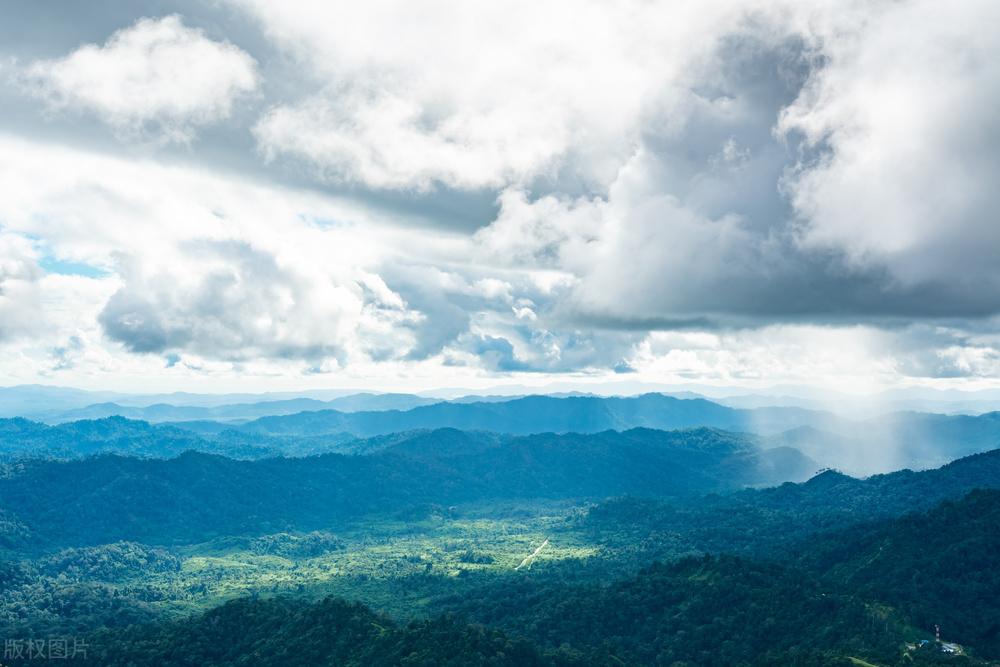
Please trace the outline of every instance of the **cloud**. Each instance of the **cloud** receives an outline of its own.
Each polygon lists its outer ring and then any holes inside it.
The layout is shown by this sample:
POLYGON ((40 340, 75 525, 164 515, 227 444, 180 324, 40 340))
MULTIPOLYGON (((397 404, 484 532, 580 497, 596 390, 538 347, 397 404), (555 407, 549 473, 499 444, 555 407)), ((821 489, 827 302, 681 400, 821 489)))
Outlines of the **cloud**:
POLYGON ((275 255, 239 240, 215 241, 183 241, 168 266, 130 260, 123 268, 124 286, 112 296, 98 316, 106 334, 133 352, 162 354, 184 350, 211 359, 234 360, 284 358, 320 361, 331 357, 346 364, 349 347, 384 354, 379 348, 389 345, 391 355, 405 351, 406 342, 391 331, 411 315, 393 294, 383 299, 356 283, 338 283, 308 267, 285 266, 275 255))
POLYGON ((109 367, 107 356, 95 351, 87 342, 97 333, 94 317, 99 306, 109 294, 107 282, 77 275, 48 274, 41 266, 40 242, 30 236, 0 228, 0 349, 4 350, 0 357, 0 376, 36 381, 56 372, 71 372, 83 365, 109 367))
POLYGON ((7 233, 0 227, 0 343, 13 338, 27 335, 35 331, 40 323, 39 301, 42 272, 36 263, 37 252, 29 240, 21 235, 7 233))
POLYGON ((336 90, 322 96, 312 97, 297 105, 277 107, 268 112, 254 128, 254 133, 268 160, 285 153, 301 156, 318 167, 322 175, 332 180, 360 183, 375 188, 427 190, 439 182, 465 189, 492 187, 531 176, 555 158, 562 148, 558 128, 535 115, 536 128, 503 129, 499 111, 470 119, 427 120, 422 109, 409 100, 366 91, 336 90))
POLYGON ((265 155, 298 157, 314 165, 325 178, 376 188, 428 190, 440 186, 459 189, 500 188, 537 181, 574 183, 599 189, 630 153, 652 100, 669 101, 676 89, 684 91, 688 69, 714 47, 716 39, 742 20, 747 12, 730 2, 635 3, 556 2, 543 5, 524 1, 491 5, 433 2, 420 5, 382 0, 354 5, 238 0, 233 3, 250 11, 274 43, 303 65, 313 81, 313 93, 274 106, 257 124, 254 132, 265 155))
POLYGON ((882 264, 902 286, 941 282, 960 287, 963 291, 996 292, 1000 282, 1000 268, 994 250, 1000 243, 1000 225, 995 224, 1000 198, 995 183, 1000 164, 1000 120, 994 112, 1000 100, 1000 50, 994 29, 1000 19, 1000 5, 986 1, 972 1, 952 8, 927 0, 913 0, 874 7, 854 31, 834 33, 829 25, 817 35, 825 64, 813 73, 801 95, 782 112, 777 130, 786 136, 802 135, 820 154, 791 172, 785 185, 802 223, 802 243, 810 248, 834 248, 845 253, 855 265, 882 264))
POLYGON ((451 358, 473 372, 560 372, 607 367, 619 362, 641 334, 564 329, 551 313, 570 285, 558 273, 474 265, 469 240, 459 235, 444 238, 394 225, 392 220, 347 202, 192 169, 112 157, 0 137, 0 215, 21 238, 36 237, 58 264, 77 263, 100 268, 91 276, 46 274, 36 266, 37 278, 63 299, 57 305, 43 300, 40 307, 59 316, 37 342, 46 349, 44 361, 33 362, 50 372, 101 372, 111 357, 127 368, 146 367, 142 357, 158 359, 157 372, 225 373, 257 366, 285 374, 297 368, 357 374, 438 367, 451 358))
POLYGON ((734 211, 713 219, 699 212, 695 205, 657 188, 668 166, 662 157, 643 151, 620 172, 607 198, 571 199, 548 196, 530 202, 522 191, 505 191, 497 221, 475 234, 477 255, 483 263, 528 271, 543 267, 565 275, 557 300, 539 296, 542 303, 553 302, 550 318, 562 319, 561 325, 626 330, 765 326, 777 322, 814 322, 830 324, 888 323, 914 317, 947 318, 984 316, 1000 307, 996 293, 944 280, 912 286, 899 283, 885 265, 853 265, 842 253, 800 246, 793 225, 756 225, 751 217, 734 211))
POLYGON ((867 381, 973 381, 996 376, 1000 295, 996 211, 998 58, 989 28, 998 11, 986 2, 943 8, 924 0, 864 2, 577 2, 481 4, 374 2, 353 5, 229 0, 254 20, 222 7, 205 34, 175 16, 142 20, 99 44, 19 68, 23 82, 58 108, 93 112, 124 138, 207 141, 142 160, 66 148, 0 134, 0 336, 5 339, 0 371, 64 377, 280 378, 311 382, 455 383, 455 379, 550 373, 592 378, 621 371, 638 380, 703 380, 757 383, 824 378, 849 387, 867 381), (249 147, 260 151, 246 151, 257 180, 222 171, 211 155, 227 140, 230 156, 249 147), (248 125, 237 105, 251 94, 260 114, 248 125), (458 222, 427 221, 428 212, 449 210, 458 222), (276 185, 285 179, 317 185, 313 191, 276 185))
POLYGON ((900 373, 910 377, 929 378, 996 378, 1000 372, 1000 337, 997 333, 999 323, 994 319, 969 327, 958 326, 954 323, 933 325, 915 324, 898 333, 891 347, 891 352, 895 359, 900 373))
POLYGON ((984 318, 1000 312, 1000 267, 993 251, 1000 240, 991 212, 1000 205, 990 181, 1000 169, 995 150, 1000 128, 983 110, 992 108, 998 65, 989 52, 993 45, 974 11, 946 19, 932 3, 914 2, 858 7, 837 14, 821 3, 791 10, 788 17, 742 27, 719 39, 694 71, 697 82, 665 107, 650 105, 635 150, 607 183, 606 192, 581 196, 511 187, 501 193, 499 218, 475 235, 482 261, 504 266, 541 267, 566 273, 574 285, 558 310, 567 323, 603 328, 648 329, 759 327, 784 322, 898 326, 912 319, 984 318), (937 54, 937 45, 953 45, 967 31, 972 38, 967 48, 937 54))
POLYGON ((377 270, 394 246, 379 239, 392 239, 420 248, 407 231, 388 228, 351 204, 191 170, 0 138, 0 216, 21 239, 38 236, 55 256, 104 268, 101 278, 44 274, 26 253, 32 249, 24 240, 13 246, 13 259, 0 263, 12 290, 32 281, 67 287, 78 284, 102 285, 103 295, 82 301, 55 332, 65 341, 79 326, 99 327, 108 340, 135 354, 185 354, 207 362, 316 361, 329 357, 339 364, 404 356, 414 345, 408 326, 418 316, 379 276, 377 270))
POLYGON ((234 45, 209 39, 203 31, 185 26, 180 16, 172 15, 157 19, 146 18, 112 34, 103 45, 85 44, 63 58, 33 61, 24 68, 20 78, 27 91, 46 100, 53 109, 85 110, 95 114, 123 138, 152 138, 166 142, 189 142, 199 127, 230 117, 236 100, 256 89, 259 79, 254 59, 234 45))
POLYGON ((291 4, 243 2, 273 41, 309 70, 319 91, 273 108, 254 129, 265 154, 300 156, 328 177, 377 188, 497 188, 499 217, 474 237, 482 257, 497 267, 553 270, 575 282, 570 301, 561 307, 567 321, 630 329, 712 325, 757 326, 775 321, 878 322, 915 317, 983 317, 1000 311, 1000 273, 990 251, 1000 239, 991 219, 998 128, 989 113, 999 71, 988 29, 976 9, 944 10, 927 1, 843 4, 818 1, 809 3, 578 4, 572 29, 563 24, 570 8, 556 3, 539 12, 429 6, 416 15, 392 2, 328 10, 291 4), (386 47, 362 50, 356 34, 386 47))
POLYGON ((459 360, 457 355, 446 358, 446 364, 457 364, 468 363, 472 365, 483 366, 491 370, 503 372, 522 371, 531 370, 531 366, 517 358, 513 345, 505 338, 486 335, 469 335, 463 337, 459 345, 453 352, 466 353, 467 361, 459 360))

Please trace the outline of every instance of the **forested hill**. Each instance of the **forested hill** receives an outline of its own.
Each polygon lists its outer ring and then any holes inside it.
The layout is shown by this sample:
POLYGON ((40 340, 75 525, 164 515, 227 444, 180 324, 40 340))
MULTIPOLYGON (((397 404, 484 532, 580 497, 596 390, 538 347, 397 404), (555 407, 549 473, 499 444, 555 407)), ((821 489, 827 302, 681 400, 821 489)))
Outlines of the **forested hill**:
POLYGON ((331 598, 315 603, 287 599, 239 600, 186 620, 99 633, 90 638, 89 660, 79 662, 107 667, 192 667, 252 665, 296 666, 329 665, 589 665, 789 665, 839 667, 862 665, 985 665, 980 660, 964 656, 950 660, 934 648, 906 649, 904 644, 927 634, 908 625, 904 615, 846 589, 838 590, 802 572, 774 564, 759 563, 732 557, 703 557, 653 565, 611 586, 563 584, 537 577, 506 581, 447 600, 441 605, 455 613, 402 626, 359 605, 331 598))
POLYGON ((513 437, 445 429, 404 438, 373 454, 361 456, 327 455, 307 458, 240 461, 192 452, 170 460, 143 460, 110 455, 69 462, 33 461, 12 467, 9 475, 0 481, 0 506, 6 514, 6 534, 0 537, 13 547, 19 542, 70 546, 132 540, 154 544, 206 540, 218 535, 264 533, 292 529, 326 528, 369 513, 392 513, 428 503, 447 504, 518 498, 600 498, 624 494, 683 497, 809 477, 817 466, 794 449, 761 449, 743 436, 707 429, 671 432, 640 429, 624 432, 513 437))
MULTIPOLYGON (((507 436, 450 429, 379 440, 368 455, 238 461, 198 453, 160 461, 108 456, 69 462, 30 462, 12 467, 0 482, 0 522, 8 538, 48 552, 32 561, 7 561, 0 569, 0 584, 11 587, 5 612, 56 622, 64 613, 86 633, 102 624, 108 629, 88 636, 91 665, 398 664, 476 664, 859 665, 984 665, 980 658, 999 658, 996 618, 1000 588, 993 564, 1000 545, 1000 491, 973 491, 978 488, 1000 489, 1000 450, 968 457, 938 469, 855 479, 828 470, 801 484, 698 496, 702 484, 716 489, 753 475, 770 475, 790 452, 759 449, 757 440, 711 429, 665 432, 645 429, 584 435, 507 436), (383 584, 432 617, 408 626, 344 601, 246 599, 170 623, 152 605, 170 590, 187 600, 224 568, 250 570, 270 562, 261 592, 285 590, 272 585, 291 572, 316 571, 316 563, 269 550, 258 558, 226 550, 231 536, 331 528, 367 513, 409 512, 423 504, 569 494, 596 495, 625 488, 660 499, 603 502, 579 524, 595 536, 585 557, 540 562, 533 570, 475 564, 482 553, 471 550, 464 575, 437 574, 437 565, 383 584), (968 655, 949 658, 936 648, 908 649, 906 644, 933 636, 933 624, 941 624, 945 640, 962 642, 968 655), (192 543, 214 538, 215 545, 191 552, 192 543), (54 546, 105 545, 63 552, 54 546), (660 547, 668 562, 649 565, 660 547), (124 624, 138 620, 156 623, 126 630, 124 624), (711 555, 676 559, 693 550, 711 555), (108 545, 122 539, 145 543, 108 545)), ((329 566, 348 567, 360 546, 324 532, 322 581, 329 583, 329 566)), ((422 539, 400 556, 415 557, 427 546, 422 539)))
POLYGON ((603 649, 608 659, 597 664, 653 665, 849 665, 846 655, 888 658, 895 664, 905 632, 901 619, 890 612, 872 612, 861 598, 825 587, 805 574, 779 565, 755 562, 730 556, 686 558, 671 564, 654 564, 634 576, 606 586, 595 584, 565 584, 541 577, 494 584, 441 602, 439 607, 476 622, 501 628, 550 649, 566 644, 592 653, 603 649))
POLYGON ((863 656, 880 664, 971 664, 969 659, 949 659, 932 647, 923 651, 904 648, 904 642, 932 638, 937 624, 945 640, 960 643, 981 659, 1000 659, 1000 577, 994 564, 1000 547, 1000 490, 976 491, 957 501, 947 501, 930 511, 879 522, 864 522, 843 530, 819 532, 766 562, 727 556, 682 559, 672 564, 656 564, 610 586, 585 583, 566 584, 553 577, 527 577, 515 582, 498 582, 437 602, 437 607, 529 638, 543 647, 555 647, 567 642, 574 646, 609 647, 628 664, 667 664, 679 660, 687 664, 806 664, 845 655, 863 656))
POLYGON ((753 556, 783 558, 819 532, 929 509, 942 501, 959 499, 975 489, 1000 489, 1000 449, 960 459, 938 469, 917 472, 903 471, 859 480, 833 471, 827 471, 801 484, 785 484, 778 487, 703 498, 693 503, 634 498, 615 499, 598 505, 590 510, 585 521, 586 527, 602 542, 626 546, 642 558, 686 551, 730 552, 753 556))
POLYGON ((231 602, 196 618, 157 626, 139 627, 123 632, 105 632, 91 639, 86 658, 71 663, 99 667, 223 667, 249 665, 264 667, 316 667, 320 665, 381 665, 444 666, 487 665, 498 667, 585 665, 581 660, 553 653, 546 655, 526 641, 512 639, 500 631, 466 625, 447 618, 402 625, 363 606, 332 598, 313 604, 284 599, 242 600, 231 602))
POLYGON ((241 599, 192 618, 123 629, 109 629, 87 636, 88 660, 73 663, 112 666, 360 665, 768 665, 841 666, 984 665, 998 654, 996 621, 1000 582, 993 565, 1000 538, 1000 491, 979 491, 925 513, 818 534, 787 554, 781 563, 723 555, 687 558, 671 563, 656 563, 609 585, 579 581, 568 584, 545 569, 493 580, 478 588, 463 589, 432 604, 432 618, 405 625, 374 613, 364 606, 330 598, 314 604, 301 599, 241 599), (933 637, 933 624, 941 624, 944 639, 963 643, 962 655, 948 657, 932 642, 917 649, 920 640, 933 637))
MULTIPOLYGON (((209 440, 189 431, 167 426, 155 426, 145 422, 116 417, 97 420, 83 420, 52 426, 20 418, 0 419, 0 459, 14 460, 28 458, 74 459, 102 453, 113 453, 146 457, 163 457, 176 456, 188 450, 218 453, 239 452, 220 440, 209 440)), ((244 453, 251 453, 268 451, 264 442, 252 443, 243 438, 247 448, 244 453)))
POLYGON ((873 523, 864 523, 812 538, 796 550, 799 566, 868 598, 890 603, 918 627, 929 629, 939 625, 950 639, 975 646, 981 655, 1000 660, 1000 572, 995 563, 1000 550, 1000 490, 975 490, 960 501, 946 502, 927 513, 915 513, 896 519, 873 523))

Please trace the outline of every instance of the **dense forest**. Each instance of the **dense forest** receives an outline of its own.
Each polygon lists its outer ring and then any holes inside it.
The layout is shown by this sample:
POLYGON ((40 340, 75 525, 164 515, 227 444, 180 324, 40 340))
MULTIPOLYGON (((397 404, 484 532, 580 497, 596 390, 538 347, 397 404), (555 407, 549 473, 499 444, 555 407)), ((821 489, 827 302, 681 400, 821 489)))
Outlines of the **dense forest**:
POLYGON ((597 540, 614 543, 653 559, 660 552, 675 553, 679 550, 722 552, 780 557, 818 532, 843 528, 880 517, 891 517, 928 509, 945 500, 961 498, 970 491, 981 488, 997 488, 1000 477, 1000 449, 963 458, 937 469, 918 472, 906 470, 859 480, 831 470, 824 471, 804 483, 706 496, 690 502, 672 502, 661 499, 626 497, 614 499, 592 506, 582 521, 583 528, 597 540))
MULTIPOLYGON (((946 502, 926 513, 858 525, 849 530, 823 533, 800 546, 791 562, 708 555, 653 564, 609 584, 565 578, 542 570, 520 578, 498 577, 437 597, 434 618, 401 624, 361 606, 330 597, 313 603, 287 598, 244 598, 197 616, 176 621, 135 623, 124 629, 105 628, 90 634, 79 663, 100 665, 379 664, 600 665, 615 664, 722 665, 979 664, 983 659, 998 658, 996 600, 1000 599, 1000 581, 993 566, 1000 529, 1000 491, 977 491, 956 502, 946 502), (934 623, 950 630, 948 637, 974 647, 979 656, 945 654, 929 642, 934 623), (921 542, 923 535, 941 535, 944 528, 949 536, 921 542), (961 562, 948 558, 961 553, 961 562)), ((92 573, 93 568, 113 568, 98 574, 114 577, 119 566, 86 551, 63 555, 41 566, 58 570, 72 562, 78 576, 92 573)), ((110 560, 170 569, 178 567, 168 554, 120 547, 110 560)))
POLYGON ((432 667, 438 665, 489 665, 502 666, 563 665, 582 664, 570 657, 544 654, 528 642, 510 638, 500 631, 462 624, 445 617, 401 625, 358 604, 332 598, 310 604, 284 599, 233 601, 194 619, 157 626, 134 627, 122 632, 103 631, 92 637, 85 652, 73 663, 109 667, 148 665, 204 667, 228 665, 263 665, 277 667, 311 667, 319 665, 408 665, 432 667))
POLYGON ((870 524, 861 524, 815 537, 796 551, 796 565, 816 574, 824 580, 848 587, 865 597, 889 603, 917 627, 930 628, 939 624, 955 640, 975 646, 982 655, 1000 660, 1000 571, 996 566, 996 554, 1000 554, 1000 490, 976 490, 960 501, 945 502, 927 513, 914 513, 898 519, 870 524))
MULTIPOLYGON (((669 431, 641 428, 583 433, 507 433, 446 428, 355 434, 311 426, 329 415, 306 413, 216 428, 200 421, 190 428, 113 417, 49 426, 19 419, 3 421, 3 451, 41 454, 7 456, 0 475, 0 633, 11 640, 3 664, 40 662, 39 640, 49 652, 76 645, 75 663, 98 665, 619 665, 1000 665, 1000 582, 995 567, 1000 541, 1000 449, 966 456, 938 468, 857 477, 822 469, 798 441, 806 431, 777 436, 700 427, 669 431)), ((596 427, 627 413, 642 420, 644 401, 631 401, 590 420, 596 427)), ((538 419, 564 419, 574 407, 538 419)))
POLYGON ((0 505, 18 521, 0 537, 0 544, 77 546, 127 540, 166 543, 202 541, 221 535, 329 528, 370 513, 400 511, 420 503, 446 504, 519 498, 600 498, 622 494, 680 497, 809 477, 817 465, 793 448, 761 449, 742 436, 708 429, 668 432, 643 429, 587 435, 539 435, 515 437, 447 429, 399 438, 390 446, 370 454, 238 461, 219 456, 188 452, 173 459, 147 460, 111 455, 65 462, 34 461, 17 464, 15 473, 0 479, 0 505))
POLYGON ((545 646, 556 646, 570 637, 575 645, 614 645, 631 663, 658 664, 679 660, 699 664, 750 664, 757 660, 765 664, 855 652, 892 664, 902 637, 931 638, 935 624, 945 629, 949 638, 976 647, 981 657, 1000 659, 998 608, 1000 581, 995 565, 1000 541, 1000 490, 974 491, 959 501, 947 501, 926 513, 911 513, 895 519, 860 523, 847 529, 817 532, 780 554, 763 547, 754 559, 733 556, 684 558, 671 564, 656 564, 610 586, 549 578, 492 583, 472 594, 465 593, 440 600, 440 607, 513 632, 519 631, 545 646))

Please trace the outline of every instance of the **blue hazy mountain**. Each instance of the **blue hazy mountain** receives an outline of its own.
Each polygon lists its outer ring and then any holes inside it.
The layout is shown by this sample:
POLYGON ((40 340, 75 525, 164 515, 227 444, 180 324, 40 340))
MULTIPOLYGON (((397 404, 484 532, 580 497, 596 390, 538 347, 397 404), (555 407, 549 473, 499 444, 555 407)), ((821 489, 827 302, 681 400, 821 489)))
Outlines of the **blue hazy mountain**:
POLYGON ((531 396, 506 401, 483 403, 438 403, 405 411, 360 412, 316 411, 284 416, 263 417, 238 427, 244 432, 276 436, 296 436, 346 432, 362 437, 416 429, 453 428, 522 434, 546 432, 573 432, 586 433, 642 427, 667 430, 702 426, 768 436, 773 446, 793 446, 825 466, 840 468, 860 476, 907 467, 921 469, 939 466, 959 457, 1000 447, 1000 412, 973 416, 901 412, 859 421, 850 420, 825 412, 792 407, 732 408, 704 399, 682 399, 656 393, 634 397, 571 396, 567 397, 531 396))
POLYGON ((642 427, 661 429, 672 429, 708 426, 730 430, 764 433, 773 433, 808 424, 824 423, 835 418, 826 413, 795 408, 764 408, 753 410, 737 410, 703 399, 683 399, 655 393, 631 397, 570 396, 566 397, 530 396, 504 401, 460 403, 442 402, 406 410, 367 411, 348 414, 334 410, 308 412, 292 415, 263 417, 239 427, 243 431, 276 435, 294 435, 349 432, 359 436, 369 436, 409 430, 447 427, 468 430, 484 430, 516 434, 551 432, 573 432, 586 433, 642 427))
POLYGON ((329 408, 345 411, 395 409, 405 409, 437 402, 440 398, 388 392, 363 392, 347 390, 311 390, 292 392, 200 394, 185 392, 162 394, 135 394, 107 391, 96 391, 45 385, 17 385, 0 388, 0 417, 24 417, 47 422, 59 422, 115 416, 123 416, 150 421, 193 419, 208 419, 245 420, 271 414, 288 414, 304 410, 329 408))
MULTIPOLYGON (((189 449, 241 458, 260 458, 279 455, 299 456, 330 452, 351 453, 348 441, 413 431, 449 428, 525 435, 535 433, 589 433, 636 428, 671 429, 705 427, 756 434, 764 439, 762 446, 795 448, 821 464, 861 476, 904 468, 924 469, 939 466, 961 456, 1000 447, 1000 412, 975 416, 898 412, 857 422, 825 412, 783 407, 736 409, 703 399, 682 399, 657 393, 633 397, 533 396, 482 402, 437 402, 404 410, 307 410, 285 415, 271 415, 243 423, 195 417, 210 414, 232 417, 250 410, 275 410, 273 403, 185 408, 151 406, 134 410, 159 417, 183 416, 186 420, 155 423, 114 417, 74 421, 48 426, 22 419, 0 420, 0 456, 9 459, 35 456, 71 458, 99 453, 116 453, 147 457, 171 457, 189 449)), ((335 400, 349 408, 423 400, 420 396, 390 395, 352 395, 335 400)), ((315 405, 314 399, 296 399, 278 403, 286 410, 315 405)))
POLYGON ((6 417, 27 416, 35 417, 42 414, 77 409, 93 403, 124 398, 124 395, 113 392, 92 392, 78 389, 37 385, 18 385, 10 387, 0 387, 0 416, 6 417))
POLYGON ((816 464, 792 448, 764 449, 741 435, 707 429, 667 432, 644 429, 593 434, 510 436, 445 429, 402 438, 368 455, 333 455, 241 461, 191 451, 173 459, 142 459, 108 455, 73 461, 28 461, 0 481, 0 506, 9 516, 0 525, 26 526, 31 539, 73 545, 132 540, 154 544, 205 540, 217 535, 277 532, 291 527, 306 530, 333 525, 370 513, 400 511, 423 503, 448 504, 523 498, 598 498, 627 494, 663 497, 680 497, 804 479, 816 471, 816 464))
POLYGON ((801 426, 770 437, 769 441, 775 446, 789 446, 800 450, 825 465, 862 475, 905 468, 923 469, 942 465, 957 458, 1000 447, 1000 411, 978 415, 949 415, 913 412, 896 412, 860 421, 841 419, 801 426))
POLYGON ((216 406, 182 405, 163 403, 141 406, 122 405, 114 402, 92 404, 85 407, 46 415, 45 420, 49 422, 62 422, 118 416, 155 423, 169 422, 218 420, 229 422, 246 421, 264 416, 294 414, 305 411, 334 410, 342 412, 394 410, 406 410, 419 406, 433 404, 440 400, 408 394, 383 394, 359 393, 324 401, 311 398, 300 398, 229 404, 216 406))
POLYGON ((104 454, 113 454, 143 458, 172 458, 188 451, 223 455, 235 459, 256 459, 280 456, 301 456, 332 452, 348 452, 354 450, 347 444, 357 439, 349 433, 331 433, 314 436, 289 437, 271 436, 233 431, 225 423, 209 422, 203 424, 205 433, 121 417, 107 417, 102 419, 82 420, 55 425, 49 425, 20 418, 0 419, 0 462, 36 458, 69 460, 104 454))

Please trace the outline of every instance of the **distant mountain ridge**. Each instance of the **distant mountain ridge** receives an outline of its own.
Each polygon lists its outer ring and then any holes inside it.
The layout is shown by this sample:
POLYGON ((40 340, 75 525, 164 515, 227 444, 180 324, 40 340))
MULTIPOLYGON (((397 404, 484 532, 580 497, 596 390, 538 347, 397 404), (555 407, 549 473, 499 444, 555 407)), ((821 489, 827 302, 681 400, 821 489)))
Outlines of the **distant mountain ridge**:
POLYGON ((741 410, 726 407, 705 399, 681 399, 656 393, 630 397, 571 396, 566 397, 528 396, 505 401, 461 403, 443 402, 402 411, 357 412, 348 414, 332 410, 260 418, 239 427, 243 431, 275 435, 297 435, 344 431, 361 436, 379 435, 399 431, 430 428, 448 428, 483 430, 515 434, 575 432, 586 433, 642 427, 666 430, 707 426, 728 430, 768 433, 831 419, 833 415, 796 408, 768 408, 741 410))
POLYGON ((77 461, 28 461, 0 479, 0 506, 8 515, 0 524, 14 531, 0 537, 0 545, 29 531, 29 542, 80 545, 132 540, 153 544, 206 540, 221 534, 247 534, 327 527, 368 514, 406 511, 423 504, 442 504, 523 498, 599 498, 624 494, 679 497, 807 478, 817 465, 792 449, 761 449, 745 436, 708 429, 668 432, 644 429, 594 434, 507 436, 444 429, 401 439, 368 455, 350 456, 331 454, 306 458, 242 461, 191 452, 170 460, 148 460, 106 455, 77 461))
POLYGON ((144 458, 172 458, 188 451, 216 454, 236 459, 256 459, 280 456, 298 456, 329 452, 343 451, 342 444, 355 439, 349 434, 329 434, 322 436, 290 439, 242 433, 230 430, 223 426, 209 434, 202 434, 168 425, 155 425, 122 417, 109 417, 101 419, 76 421, 52 426, 20 418, 0 419, 0 463, 35 458, 69 460, 104 454, 114 454, 144 458))
MULTIPOLYGON (((156 418, 182 415, 185 421, 161 421, 155 425, 111 416, 106 436, 99 436, 101 419, 68 422, 49 427, 20 420, 0 420, 0 458, 35 456, 70 458, 108 452, 149 457, 172 457, 188 449, 250 459, 281 455, 298 456, 330 452, 350 452, 348 440, 443 428, 524 435, 536 433, 589 433, 636 428, 671 429, 709 427, 764 436, 769 447, 793 447, 820 463, 861 476, 904 468, 924 469, 938 466, 960 457, 1000 447, 1000 412, 974 416, 900 412, 862 421, 851 421, 829 413, 797 408, 734 409, 703 399, 647 394, 633 397, 565 396, 528 396, 506 400, 435 402, 403 410, 391 409, 347 411, 326 409, 265 416, 244 423, 195 418, 210 414, 233 418, 247 410, 275 410, 270 404, 188 408, 162 407, 156 418)), ((356 395, 334 399, 351 409, 376 403, 384 407, 416 398, 408 395, 356 395)), ((316 406, 312 399, 297 399, 279 404, 284 411, 316 406)), ((149 406, 136 412, 156 412, 162 406, 149 406)))
POLYGON ((407 410, 415 407, 437 403, 441 400, 406 394, 381 394, 359 393, 327 400, 300 398, 229 404, 216 406, 195 406, 160 403, 144 406, 127 406, 113 402, 99 403, 47 415, 45 421, 56 423, 118 416, 155 423, 203 420, 214 420, 231 422, 245 421, 271 415, 289 415, 305 411, 334 410, 342 412, 392 410, 407 410))
POLYGON ((202 393, 180 392, 151 394, 85 390, 76 388, 34 384, 0 387, 0 417, 22 416, 37 420, 65 421, 73 418, 111 416, 99 414, 59 416, 64 413, 102 404, 115 404, 123 408, 168 405, 179 407, 214 407, 263 403, 278 403, 302 398, 323 402, 353 396, 405 396, 428 401, 473 402, 507 401, 529 395, 568 396, 635 396, 644 393, 660 393, 679 398, 701 398, 734 408, 797 407, 823 411, 829 410, 862 419, 891 412, 910 411, 975 415, 1000 410, 1000 389, 982 390, 939 390, 913 387, 889 390, 866 396, 857 396, 802 386, 773 386, 754 390, 736 387, 729 388, 703 385, 671 385, 611 381, 584 388, 565 383, 551 385, 541 388, 522 385, 508 385, 477 389, 450 389, 402 394, 393 390, 329 389, 251 393, 202 393))
POLYGON ((758 434, 771 438, 772 446, 792 446, 825 465, 839 467, 859 475, 886 472, 906 467, 921 469, 940 466, 956 458, 1000 447, 1000 412, 973 416, 902 412, 862 421, 851 421, 826 412, 791 407, 742 409, 731 408, 703 399, 684 399, 658 394, 647 394, 633 397, 569 397, 529 396, 502 402, 478 403, 438 403, 405 411, 359 412, 348 414, 332 411, 307 412, 293 415, 264 417, 237 427, 241 431, 269 435, 315 435, 333 432, 347 432, 362 437, 419 429, 450 428, 481 430, 518 434, 549 432, 573 432, 586 433, 642 427, 665 430, 705 427, 758 434))

